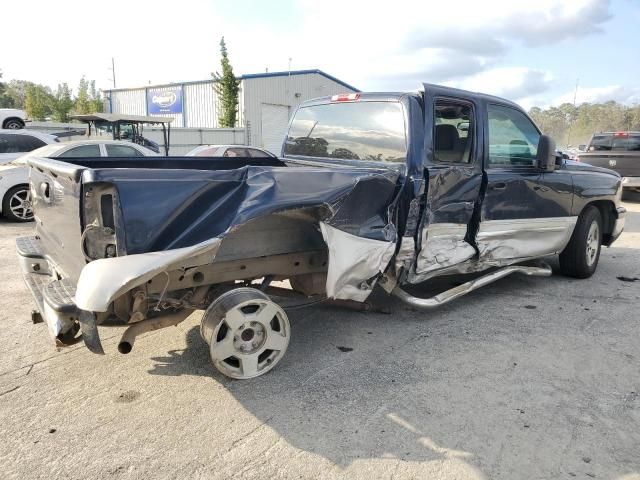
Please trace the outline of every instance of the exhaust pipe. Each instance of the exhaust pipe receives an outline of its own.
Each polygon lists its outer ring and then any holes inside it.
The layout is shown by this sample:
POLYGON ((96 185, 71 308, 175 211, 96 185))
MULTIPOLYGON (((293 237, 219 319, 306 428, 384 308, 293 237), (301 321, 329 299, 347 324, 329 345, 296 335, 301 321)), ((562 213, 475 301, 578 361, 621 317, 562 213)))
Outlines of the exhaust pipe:
POLYGON ((550 276, 552 272, 551 268, 547 263, 543 263, 538 266, 532 266, 516 265, 505 267, 470 281, 434 296, 426 299, 413 296, 408 293, 399 287, 395 287, 392 294, 412 307, 423 310, 430 310, 438 307, 490 283, 514 273, 520 273, 531 276, 550 276))
MULTIPOLYGON (((132 325, 126 329, 117 347, 118 351, 123 354, 131 353, 136 337, 144 333, 176 325, 185 320, 189 315, 196 310, 193 308, 186 308, 173 314, 155 318, 143 320, 132 325)), ((209 289, 209 285, 198 288, 190 300, 191 304, 197 304, 203 301, 209 289)))

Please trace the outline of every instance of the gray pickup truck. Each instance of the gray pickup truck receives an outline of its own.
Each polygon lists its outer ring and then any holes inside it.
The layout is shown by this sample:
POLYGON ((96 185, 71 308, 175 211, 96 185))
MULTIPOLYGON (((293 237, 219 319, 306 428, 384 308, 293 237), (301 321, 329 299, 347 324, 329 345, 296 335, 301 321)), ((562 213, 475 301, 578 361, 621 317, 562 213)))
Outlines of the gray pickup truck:
POLYGON ((364 307, 373 288, 380 288, 418 309, 430 310, 500 278, 515 273, 547 277, 552 271, 542 258, 558 254, 562 274, 585 279, 596 271, 602 244, 609 247, 623 231, 625 211, 620 202, 621 176, 610 170, 562 160, 553 144, 519 106, 500 98, 427 84, 419 93, 358 93, 317 99, 302 104, 294 114, 279 158, 220 158, 186 157, 30 159, 30 184, 36 223, 35 235, 17 239, 18 256, 37 305, 33 320, 44 319, 59 346, 82 340, 92 352, 103 353, 99 330, 110 325, 128 325, 117 347, 122 354, 130 352, 139 334, 179 323, 196 310, 205 310, 200 328, 215 367, 226 376, 244 379, 264 374, 282 359, 292 335, 286 309, 329 300, 355 307, 364 307), (476 273, 469 281, 429 298, 414 297, 403 288, 444 275, 476 273))
POLYGON ((608 168, 615 171, 621 175, 623 188, 631 190, 640 191, 640 132, 625 131, 597 133, 593 135, 584 153, 580 153, 578 157, 579 161, 595 166, 608 168))

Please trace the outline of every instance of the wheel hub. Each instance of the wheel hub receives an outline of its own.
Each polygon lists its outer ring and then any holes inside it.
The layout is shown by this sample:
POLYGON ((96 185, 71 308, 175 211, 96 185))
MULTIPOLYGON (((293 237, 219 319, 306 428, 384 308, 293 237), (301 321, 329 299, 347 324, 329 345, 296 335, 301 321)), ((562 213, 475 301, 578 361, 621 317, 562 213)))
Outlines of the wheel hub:
POLYGON ((241 353, 250 354, 260 350, 265 341, 265 334, 264 327, 257 322, 248 322, 240 326, 234 334, 234 339, 233 344, 235 349, 241 353))

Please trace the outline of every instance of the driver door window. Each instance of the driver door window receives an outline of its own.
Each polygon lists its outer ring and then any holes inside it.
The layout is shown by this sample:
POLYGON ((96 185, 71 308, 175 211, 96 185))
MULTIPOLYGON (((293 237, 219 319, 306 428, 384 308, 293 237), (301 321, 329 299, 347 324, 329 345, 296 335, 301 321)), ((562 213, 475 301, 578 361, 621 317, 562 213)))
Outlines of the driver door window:
POLYGON ((521 112, 510 107, 489 104, 488 109, 489 139, 489 148, 488 167, 536 167, 536 161, 537 147, 540 134, 534 124, 521 112))

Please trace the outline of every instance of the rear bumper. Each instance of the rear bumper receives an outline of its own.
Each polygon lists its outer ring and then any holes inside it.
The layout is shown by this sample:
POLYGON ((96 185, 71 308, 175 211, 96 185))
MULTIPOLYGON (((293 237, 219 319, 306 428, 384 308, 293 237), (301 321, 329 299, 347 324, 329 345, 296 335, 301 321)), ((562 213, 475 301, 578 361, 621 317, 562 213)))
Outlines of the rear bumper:
POLYGON ((50 334, 58 346, 62 346, 75 343, 74 338, 78 330, 78 320, 80 312, 74 303, 75 287, 69 280, 57 278, 50 267, 41 248, 40 241, 37 237, 18 237, 16 241, 16 249, 25 282, 33 297, 37 309, 46 323, 50 334))
POLYGON ((640 188, 640 177, 622 177, 622 184, 623 188, 640 188))

